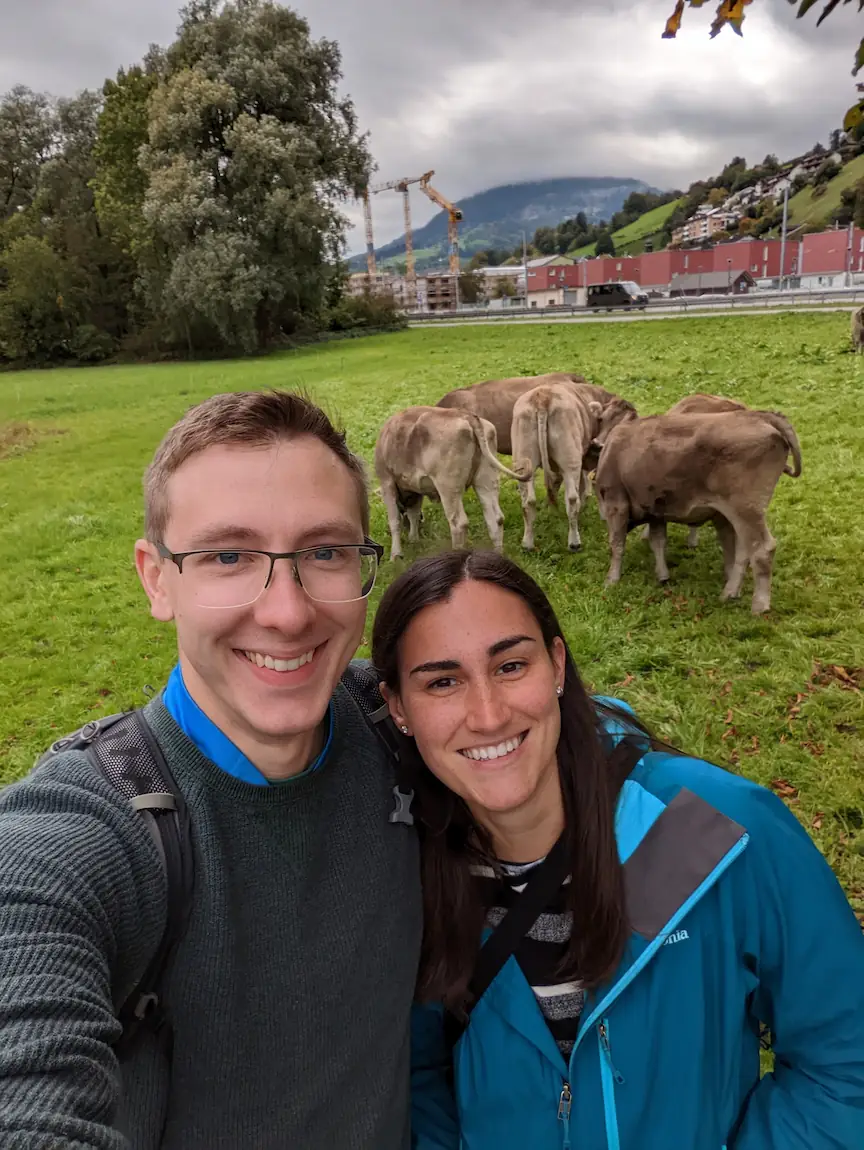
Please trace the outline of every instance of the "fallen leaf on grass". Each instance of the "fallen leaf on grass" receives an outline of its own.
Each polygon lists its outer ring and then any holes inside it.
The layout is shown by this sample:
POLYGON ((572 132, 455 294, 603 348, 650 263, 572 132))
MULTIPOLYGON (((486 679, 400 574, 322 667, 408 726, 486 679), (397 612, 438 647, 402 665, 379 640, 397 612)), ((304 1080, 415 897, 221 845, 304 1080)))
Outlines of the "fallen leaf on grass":
POLYGON ((732 688, 732 681, 726 681, 720 691, 720 696, 726 696, 731 692, 732 688))
POLYGON ((824 687, 834 683, 843 689, 854 691, 858 694, 864 686, 864 667, 847 667, 837 664, 824 664, 814 659, 814 667, 810 682, 815 686, 820 686, 824 687))
POLYGON ((825 748, 824 744, 810 741, 804 741, 801 745, 809 751, 815 757, 821 757, 825 752, 825 748))
POLYGON ((626 675, 624 680, 615 683, 614 686, 619 687, 626 687, 635 681, 635 676, 628 672, 626 675))
POLYGON ((770 786, 780 797, 792 799, 798 797, 798 789, 785 779, 779 778, 771 781, 770 786))
POLYGON ((812 829, 817 831, 821 830, 824 817, 824 812, 818 811, 815 815, 811 824, 812 829))
POLYGON ((733 726, 728 727, 721 737, 721 741, 724 741, 728 738, 737 735, 737 729, 733 726))

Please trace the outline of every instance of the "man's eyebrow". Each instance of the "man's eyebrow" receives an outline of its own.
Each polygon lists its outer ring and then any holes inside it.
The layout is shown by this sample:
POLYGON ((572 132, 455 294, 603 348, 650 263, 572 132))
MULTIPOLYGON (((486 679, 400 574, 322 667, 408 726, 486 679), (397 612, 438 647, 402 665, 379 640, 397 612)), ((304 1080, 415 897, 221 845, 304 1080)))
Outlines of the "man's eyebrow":
MULTIPOLYGON (((261 549, 262 543, 260 535, 250 527, 230 524, 217 524, 203 528, 200 532, 194 534, 185 550, 210 549, 242 544, 252 549, 261 549)), ((296 538, 294 547, 290 550, 298 550, 318 542, 332 542, 337 543, 362 542, 357 525, 349 520, 335 519, 315 524, 307 528, 296 538)))
POLYGON ((248 527, 237 525, 225 524, 206 527, 192 536, 185 550, 207 549, 213 547, 235 543, 244 543, 250 545, 260 542, 259 535, 248 527))
MULTIPOLYGON (((460 669, 461 665, 457 660, 446 659, 423 663, 413 668, 408 674, 453 671, 460 669)), ((526 635, 515 635, 498 641, 490 646, 487 651, 488 657, 493 657, 506 651, 524 642, 537 642, 533 637, 526 635)))

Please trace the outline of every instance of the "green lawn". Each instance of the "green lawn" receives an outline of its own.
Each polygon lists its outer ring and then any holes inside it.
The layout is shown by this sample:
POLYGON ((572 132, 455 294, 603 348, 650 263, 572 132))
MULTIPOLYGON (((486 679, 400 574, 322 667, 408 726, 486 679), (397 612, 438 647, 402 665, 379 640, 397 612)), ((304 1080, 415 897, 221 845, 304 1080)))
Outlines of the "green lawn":
POLYGON ((827 226, 831 224, 835 213, 841 204, 841 193, 848 188, 853 186, 864 177, 864 154, 855 158, 845 165, 837 176, 826 185, 824 194, 814 198, 813 193, 814 189, 808 185, 789 199, 788 216, 790 227, 805 224, 827 226))
MULTIPOLYGON (((670 216, 683 200, 679 199, 658 207, 644 214, 627 226, 614 232, 612 236, 617 255, 626 254, 633 248, 649 237, 660 233, 670 216)), ((591 244, 569 251, 567 255, 577 258, 594 254, 595 244, 591 244)))
MULTIPOLYGON (((766 619, 750 617, 748 583, 741 603, 720 606, 721 561, 711 530, 705 528, 697 552, 687 552, 684 528, 670 530, 671 584, 658 589, 647 545, 631 534, 621 585, 604 593, 607 547, 594 502, 582 513, 583 552, 567 554, 564 510, 541 505, 537 526, 538 551, 523 562, 551 593, 584 676, 593 688, 625 697, 666 739, 780 789, 838 872, 859 911, 864 911, 864 602, 861 568, 864 551, 864 360, 847 353, 846 314, 739 317, 644 323, 436 329, 328 344, 260 360, 0 374, 0 632, 5 637, 0 652, 0 780, 19 777, 52 739, 96 715, 143 702, 145 688, 162 684, 174 659, 172 630, 149 619, 133 570, 130 547, 140 527, 140 475, 160 435, 191 403, 223 389, 302 386, 347 421, 352 444, 369 459, 382 419, 402 406, 433 401, 452 387, 492 376, 575 369, 631 399, 646 415, 697 389, 723 393, 788 414, 798 430, 805 460, 801 479, 782 478, 769 514, 778 541, 772 611, 766 619)), ((508 552, 520 558, 521 516, 515 483, 501 483, 508 552)), ((425 549, 447 539, 439 506, 427 507, 425 549)), ((474 494, 467 498, 473 542, 487 544, 474 494)), ((374 536, 387 542, 384 508, 375 501, 374 536)), ((395 573, 386 563, 376 596, 395 573)))

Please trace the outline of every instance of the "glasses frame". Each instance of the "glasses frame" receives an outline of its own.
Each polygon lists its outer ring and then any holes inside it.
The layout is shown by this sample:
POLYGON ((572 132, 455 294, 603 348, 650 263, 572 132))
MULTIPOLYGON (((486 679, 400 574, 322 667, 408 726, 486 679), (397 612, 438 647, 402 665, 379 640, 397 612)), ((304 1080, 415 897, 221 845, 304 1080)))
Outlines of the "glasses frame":
POLYGON ((254 604, 270 586, 276 561, 282 559, 291 560, 294 580, 312 602, 336 605, 363 601, 368 598, 375 586, 380 565, 384 555, 384 547, 365 535, 363 544, 327 543, 288 552, 280 553, 245 547, 204 548, 183 552, 171 552, 163 542, 156 542, 155 546, 160 556, 171 561, 177 566, 179 575, 183 573, 183 563, 188 557, 201 554, 242 553, 262 555, 268 557, 270 564, 266 580, 259 594, 248 602, 225 607, 200 604, 203 609, 223 610, 233 610, 254 604), (373 553, 376 557, 376 568, 370 587, 366 593, 355 598, 343 600, 322 600, 312 596, 302 581, 298 566, 298 558, 328 548, 355 549, 360 553, 373 553))

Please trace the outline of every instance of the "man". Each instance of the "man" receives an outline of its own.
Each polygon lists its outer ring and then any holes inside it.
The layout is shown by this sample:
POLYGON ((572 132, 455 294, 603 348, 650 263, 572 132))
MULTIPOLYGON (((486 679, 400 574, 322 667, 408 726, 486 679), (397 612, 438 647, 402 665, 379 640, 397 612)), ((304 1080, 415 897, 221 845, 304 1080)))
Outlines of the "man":
POLYGON ((189 411, 163 440, 145 477, 145 537, 135 544, 137 569, 155 619, 175 624, 180 658, 166 688, 143 712, 190 811, 195 851, 195 883, 188 926, 167 973, 165 996, 172 1023, 173 1054, 159 1036, 145 1031, 119 1066, 111 1046, 121 1032, 115 1012, 157 951, 166 919, 166 880, 146 824, 81 751, 60 752, 0 794, 0 1144, 7 1150, 90 1148, 94 1150, 405 1150, 408 1145, 409 1014, 419 954, 421 919, 418 863, 413 830, 391 821, 393 777, 388 755, 340 680, 361 640, 378 554, 368 542, 368 502, 363 468, 321 410, 295 394, 219 394, 189 411))

